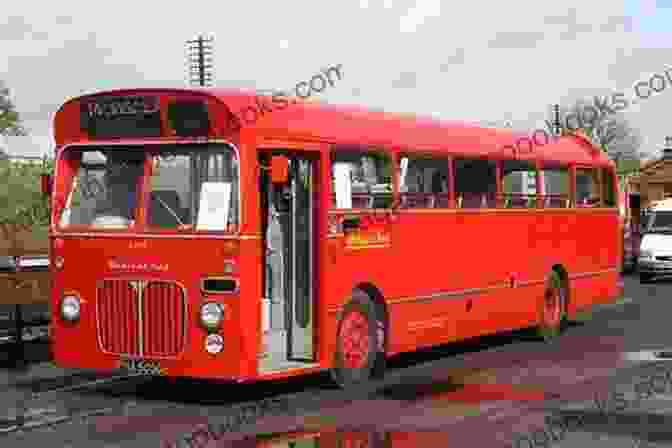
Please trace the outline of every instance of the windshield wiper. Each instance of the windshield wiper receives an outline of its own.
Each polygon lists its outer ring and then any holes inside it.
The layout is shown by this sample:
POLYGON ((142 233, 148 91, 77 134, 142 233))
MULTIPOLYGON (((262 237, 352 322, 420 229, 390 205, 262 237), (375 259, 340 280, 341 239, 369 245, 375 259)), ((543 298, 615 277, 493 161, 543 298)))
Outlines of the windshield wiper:
POLYGON ((157 195, 158 196, 154 196, 160 203, 160 204, 168 210, 177 221, 180 226, 184 225, 184 224, 176 213, 157 195))

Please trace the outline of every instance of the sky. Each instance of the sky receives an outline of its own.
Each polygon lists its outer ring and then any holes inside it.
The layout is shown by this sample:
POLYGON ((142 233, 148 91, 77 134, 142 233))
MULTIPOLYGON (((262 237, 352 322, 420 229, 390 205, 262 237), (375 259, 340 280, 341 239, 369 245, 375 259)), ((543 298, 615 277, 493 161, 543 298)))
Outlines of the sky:
MULTIPOLYGON (((342 64, 342 79, 320 94, 319 100, 462 121, 499 125, 510 122, 515 129, 533 129, 542 126, 552 103, 571 104, 580 98, 620 93, 633 98, 633 85, 672 66, 672 27, 672 0, 511 1, 471 0, 467 2, 368 0, 265 2, 256 0, 195 3, 115 0, 106 2, 24 0, 4 3, 0 15, 0 79, 5 82, 31 136, 11 143, 10 154, 36 155, 53 150, 52 119, 59 106, 69 98, 105 89, 132 87, 186 87, 185 41, 203 32, 214 37, 215 86, 287 90, 330 66, 342 64)), ((661 92, 626 109, 623 113, 644 138, 641 150, 652 154, 661 148, 668 131, 668 105, 672 103, 672 84, 661 92)))

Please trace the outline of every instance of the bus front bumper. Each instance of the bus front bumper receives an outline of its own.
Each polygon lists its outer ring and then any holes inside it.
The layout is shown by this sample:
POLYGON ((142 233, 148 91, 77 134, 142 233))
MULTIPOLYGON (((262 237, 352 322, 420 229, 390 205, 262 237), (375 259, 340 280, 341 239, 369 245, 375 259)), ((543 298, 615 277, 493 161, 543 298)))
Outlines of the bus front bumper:
POLYGON ((672 261, 662 260, 638 259, 638 270, 640 273, 663 276, 672 276, 672 261))

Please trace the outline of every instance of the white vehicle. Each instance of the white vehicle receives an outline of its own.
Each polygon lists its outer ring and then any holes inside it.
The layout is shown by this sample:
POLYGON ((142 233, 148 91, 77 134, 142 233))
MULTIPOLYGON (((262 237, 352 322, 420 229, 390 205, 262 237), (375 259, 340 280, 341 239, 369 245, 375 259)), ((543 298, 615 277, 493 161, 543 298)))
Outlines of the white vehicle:
POLYGON ((654 203, 648 210, 647 217, 640 246, 638 262, 638 268, 640 275, 640 282, 644 283, 660 276, 672 276, 672 198, 654 203))

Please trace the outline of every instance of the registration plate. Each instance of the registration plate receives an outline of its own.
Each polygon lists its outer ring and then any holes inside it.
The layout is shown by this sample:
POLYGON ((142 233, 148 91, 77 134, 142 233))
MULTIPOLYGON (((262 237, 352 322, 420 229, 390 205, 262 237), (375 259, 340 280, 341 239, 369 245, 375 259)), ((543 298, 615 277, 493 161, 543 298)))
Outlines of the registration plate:
POLYGON ((145 360, 141 359, 121 359, 121 368, 131 373, 148 375, 152 376, 156 376, 165 375, 165 370, 158 361, 145 360))

